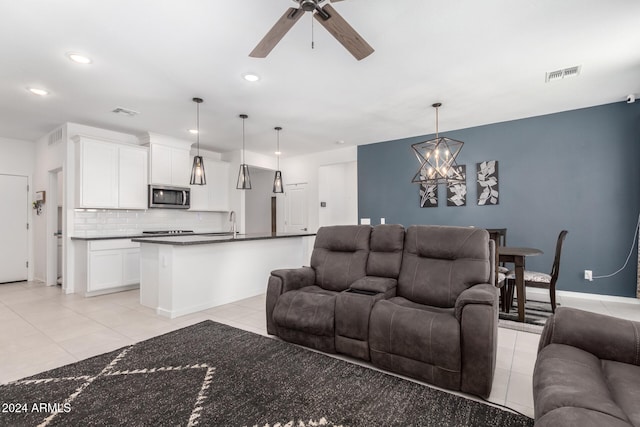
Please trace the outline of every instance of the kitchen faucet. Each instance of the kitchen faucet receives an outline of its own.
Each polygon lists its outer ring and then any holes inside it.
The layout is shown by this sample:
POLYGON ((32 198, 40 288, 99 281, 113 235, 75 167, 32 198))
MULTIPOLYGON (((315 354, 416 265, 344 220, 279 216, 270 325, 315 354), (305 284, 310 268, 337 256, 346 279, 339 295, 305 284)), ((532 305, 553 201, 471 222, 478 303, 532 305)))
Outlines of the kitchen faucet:
POLYGON ((234 239, 237 236, 238 232, 237 233, 236 215, 235 211, 231 210, 229 214, 229 220, 232 224, 231 225, 231 231, 233 234, 234 239))

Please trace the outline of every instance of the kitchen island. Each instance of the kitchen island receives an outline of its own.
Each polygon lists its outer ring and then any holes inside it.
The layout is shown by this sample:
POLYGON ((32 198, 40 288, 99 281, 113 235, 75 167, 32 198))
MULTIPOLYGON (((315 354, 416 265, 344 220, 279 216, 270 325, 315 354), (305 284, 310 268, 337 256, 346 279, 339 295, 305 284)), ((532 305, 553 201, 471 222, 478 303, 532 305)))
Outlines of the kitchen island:
POLYGON ((264 293, 270 272, 275 269, 298 267, 309 262, 309 240, 314 238, 312 233, 297 234, 289 233, 265 233, 240 235, 185 235, 137 238, 131 240, 140 244, 140 304, 155 309, 158 315, 173 318, 264 293))

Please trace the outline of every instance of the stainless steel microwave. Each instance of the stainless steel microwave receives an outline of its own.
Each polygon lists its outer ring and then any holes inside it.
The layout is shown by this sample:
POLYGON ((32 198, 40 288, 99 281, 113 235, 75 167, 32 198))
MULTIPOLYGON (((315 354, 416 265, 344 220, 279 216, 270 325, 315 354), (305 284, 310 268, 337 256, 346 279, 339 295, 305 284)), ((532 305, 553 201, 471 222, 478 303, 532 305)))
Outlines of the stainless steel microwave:
POLYGON ((160 208, 183 209, 190 209, 190 189, 186 187, 179 187, 155 185, 149 185, 148 195, 149 197, 149 208, 160 208))

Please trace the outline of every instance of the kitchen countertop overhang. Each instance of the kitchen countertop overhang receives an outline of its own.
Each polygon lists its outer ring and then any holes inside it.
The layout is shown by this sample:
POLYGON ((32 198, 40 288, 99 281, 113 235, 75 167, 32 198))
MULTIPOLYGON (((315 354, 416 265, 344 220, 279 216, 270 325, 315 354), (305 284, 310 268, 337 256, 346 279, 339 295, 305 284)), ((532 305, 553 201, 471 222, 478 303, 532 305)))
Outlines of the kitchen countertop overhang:
POLYGON ((234 237, 232 234, 224 235, 198 234, 187 234, 157 237, 132 238, 133 242, 154 244, 183 246, 244 241, 261 240, 298 237, 315 236, 315 233, 253 233, 251 234, 239 234, 234 237))
POLYGON ((157 237, 165 237, 183 235, 196 236, 194 235, 217 236, 230 236, 234 233, 230 232, 196 232, 192 233, 177 234, 175 233, 157 234, 148 234, 138 233, 134 234, 112 235, 88 236, 73 236, 69 238, 72 240, 88 241, 97 240, 108 240, 127 239, 148 238, 152 236, 157 237))

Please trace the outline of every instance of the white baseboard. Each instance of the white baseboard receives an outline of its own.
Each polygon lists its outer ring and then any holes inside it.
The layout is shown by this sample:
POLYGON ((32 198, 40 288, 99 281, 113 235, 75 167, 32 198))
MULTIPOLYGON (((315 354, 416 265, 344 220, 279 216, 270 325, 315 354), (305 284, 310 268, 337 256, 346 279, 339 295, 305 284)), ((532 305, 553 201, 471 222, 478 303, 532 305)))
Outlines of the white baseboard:
MULTIPOLYGON (((615 302, 625 303, 630 304, 640 304, 640 299, 629 297, 614 296, 598 294, 586 293, 571 291, 556 290, 556 295, 561 297, 564 296, 572 298, 578 298, 592 300, 615 302)), ((527 293, 530 293, 544 295, 548 295, 549 291, 545 289, 537 288, 527 288, 527 293)))

